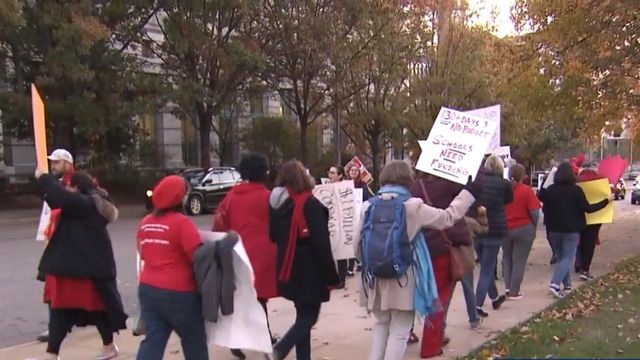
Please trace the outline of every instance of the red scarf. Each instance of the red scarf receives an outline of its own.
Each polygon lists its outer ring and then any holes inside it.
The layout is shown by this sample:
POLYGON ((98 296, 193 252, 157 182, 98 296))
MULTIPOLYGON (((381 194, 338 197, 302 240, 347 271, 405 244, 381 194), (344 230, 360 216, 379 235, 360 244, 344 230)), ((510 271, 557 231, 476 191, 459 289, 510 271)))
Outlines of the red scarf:
MULTIPOLYGON (((60 217, 61 211, 60 209, 52 209, 50 213, 50 217, 49 222, 44 232, 45 237, 47 241, 51 239, 55 231, 60 217)), ((72 165, 71 167, 63 176, 61 180, 61 184, 65 188, 70 185, 70 181, 75 169, 72 165)))
POLYGON ((292 219, 287 246, 281 270, 279 276, 279 280, 285 283, 289 281, 293 264, 298 238, 307 238, 310 234, 304 214, 304 205, 312 194, 310 191, 296 193, 290 189, 287 189, 288 193, 294 204, 292 219))

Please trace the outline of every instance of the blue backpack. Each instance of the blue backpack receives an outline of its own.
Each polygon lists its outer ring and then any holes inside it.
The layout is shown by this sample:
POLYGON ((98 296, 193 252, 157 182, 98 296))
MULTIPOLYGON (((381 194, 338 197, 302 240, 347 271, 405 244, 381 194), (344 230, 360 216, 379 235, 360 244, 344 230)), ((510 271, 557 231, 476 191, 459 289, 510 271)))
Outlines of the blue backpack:
POLYGON ((360 241, 363 266, 363 278, 367 278, 371 284, 373 278, 394 279, 400 279, 407 271, 414 262, 414 246, 408 236, 406 228, 406 214, 404 203, 411 197, 406 194, 400 194, 394 198, 386 200, 379 196, 373 198, 369 200, 370 205, 366 212, 360 241))

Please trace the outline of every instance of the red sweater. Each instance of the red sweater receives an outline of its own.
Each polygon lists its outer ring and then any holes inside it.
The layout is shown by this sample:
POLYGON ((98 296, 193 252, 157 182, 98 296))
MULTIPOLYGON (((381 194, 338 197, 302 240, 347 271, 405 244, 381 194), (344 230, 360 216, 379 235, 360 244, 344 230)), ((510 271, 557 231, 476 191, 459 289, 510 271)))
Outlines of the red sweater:
POLYGON ((138 246, 144 265, 140 275, 140 283, 164 289, 185 292, 197 290, 192 263, 193 254, 200 245, 201 241, 197 228, 189 218, 176 212, 172 212, 158 217, 149 215, 143 219, 139 226, 137 236, 138 246))
POLYGON ((530 186, 520 183, 518 183, 513 186, 513 201, 505 207, 505 211, 507 219, 507 224, 508 230, 512 230, 518 228, 528 225, 532 223, 531 214, 530 216, 531 211, 538 210, 541 208, 540 202, 530 186))

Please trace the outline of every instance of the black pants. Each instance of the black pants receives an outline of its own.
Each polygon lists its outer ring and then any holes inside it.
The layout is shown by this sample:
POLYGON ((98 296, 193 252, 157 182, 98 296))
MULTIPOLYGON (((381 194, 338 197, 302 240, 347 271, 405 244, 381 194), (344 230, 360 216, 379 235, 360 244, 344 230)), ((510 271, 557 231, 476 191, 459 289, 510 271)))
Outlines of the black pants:
MULTIPOLYGON (((75 325, 81 310, 63 309, 50 309, 49 328, 49 337, 47 349, 47 353, 58 355, 63 341, 66 336, 71 330, 74 325, 75 325)), ((113 343, 113 332, 106 313, 100 312, 101 313, 92 314, 92 318, 99 332, 105 346, 113 343)))
POLYGON ((348 272, 353 272, 355 267, 356 260, 354 259, 345 259, 341 260, 338 260, 337 263, 339 279, 341 284, 344 284, 346 280, 348 272))
POLYGON ((580 239, 577 250, 576 262, 575 267, 578 272, 584 272, 588 273, 590 270, 590 266, 592 262, 601 226, 601 224, 595 224, 591 225, 587 225, 581 233, 580 235, 580 239))
POLYGON ((280 341, 276 344, 274 348, 277 360, 285 359, 295 345, 296 351, 296 360, 311 360, 311 329, 316 323, 320 314, 321 303, 295 303, 296 313, 296 318, 294 324, 280 341))

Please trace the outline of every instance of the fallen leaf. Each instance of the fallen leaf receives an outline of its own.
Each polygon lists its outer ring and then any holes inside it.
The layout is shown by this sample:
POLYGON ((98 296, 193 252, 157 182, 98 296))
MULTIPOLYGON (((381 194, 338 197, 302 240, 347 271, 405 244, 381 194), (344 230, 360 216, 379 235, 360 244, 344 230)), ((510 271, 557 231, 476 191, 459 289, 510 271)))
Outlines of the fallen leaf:
POLYGON ((618 324, 617 327, 618 329, 622 329, 623 327, 623 325, 622 324, 618 324))
POLYGON ((627 321, 631 324, 634 324, 635 322, 636 321, 632 318, 631 318, 627 321))
POLYGON ((620 349, 618 349, 617 352, 619 354, 623 354, 624 352, 624 350, 620 349))

